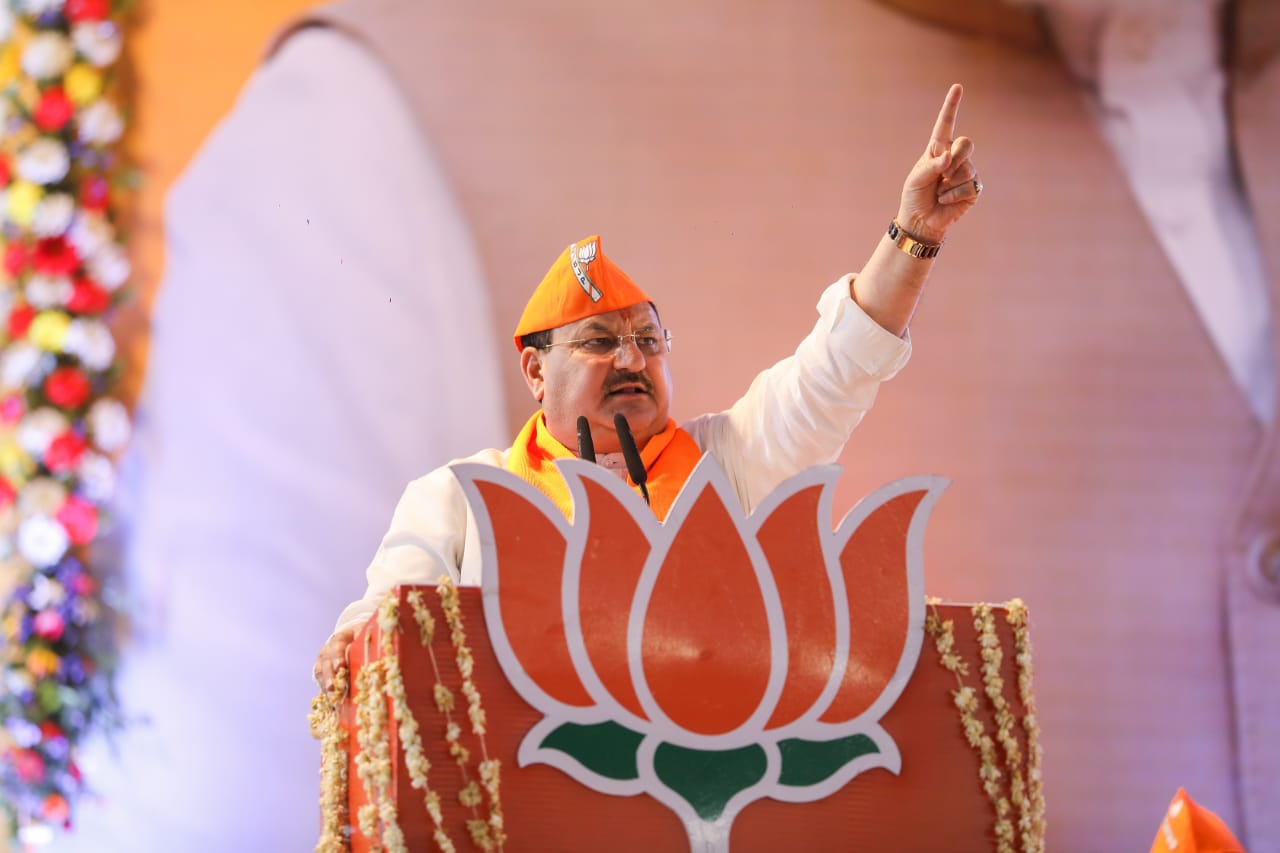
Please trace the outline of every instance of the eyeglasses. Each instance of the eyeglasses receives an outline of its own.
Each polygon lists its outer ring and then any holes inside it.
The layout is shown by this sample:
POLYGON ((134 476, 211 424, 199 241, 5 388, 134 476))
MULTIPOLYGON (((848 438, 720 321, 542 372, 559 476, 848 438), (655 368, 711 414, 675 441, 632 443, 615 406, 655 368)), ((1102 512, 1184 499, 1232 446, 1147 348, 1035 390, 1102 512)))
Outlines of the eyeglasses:
POLYGON ((591 357, 613 357, 625 344, 628 340, 633 342, 640 352, 647 357, 661 356, 671 351, 672 334, 667 329, 657 330, 649 329, 615 336, 601 335, 587 338, 556 342, 542 346, 544 350, 559 346, 569 346, 576 351, 591 357))

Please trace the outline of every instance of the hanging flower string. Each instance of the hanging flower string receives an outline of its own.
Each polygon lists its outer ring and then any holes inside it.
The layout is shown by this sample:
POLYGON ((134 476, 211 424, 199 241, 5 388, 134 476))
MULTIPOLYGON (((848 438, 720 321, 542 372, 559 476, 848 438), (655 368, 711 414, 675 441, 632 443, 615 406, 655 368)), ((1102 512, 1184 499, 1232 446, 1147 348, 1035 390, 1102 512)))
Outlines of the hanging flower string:
POLYGON ((320 806, 322 819, 321 836, 315 849, 316 853, 343 853, 349 848, 347 756, 347 735, 340 723, 338 709, 347 690, 347 669, 341 666, 335 674, 335 681, 329 693, 317 695, 312 701, 311 711, 308 717, 312 736, 321 742, 321 786, 320 806))
POLYGON ((114 491, 115 469, 112 457, 127 441, 131 425, 124 406, 109 396, 117 352, 105 319, 130 276, 130 264, 115 228, 112 181, 120 172, 115 148, 124 127, 116 101, 113 70, 122 50, 121 3, 104 0, 0 0, 0 594, 2 642, 0 668, 0 817, 29 841, 47 839, 53 826, 70 826, 74 804, 85 789, 76 756, 89 735, 115 726, 118 715, 109 677, 113 649, 102 598, 102 570, 90 562, 88 548, 105 529, 104 507, 114 491))
POLYGON ((356 715, 356 729, 358 752, 355 758, 356 772, 369 799, 357 811, 357 824, 365 837, 370 840, 374 851, 381 851, 379 840, 383 837, 380 819, 380 805, 389 795, 391 776, 389 749, 390 732, 387 727, 386 700, 382 690, 380 662, 375 661, 360 667, 355 680, 356 691, 353 699, 356 715))
POLYGON ((1025 712, 1022 721, 1028 747, 1028 797, 1030 806, 1027 825, 1023 830, 1024 844, 1027 851, 1043 853, 1046 830, 1046 807, 1043 789, 1042 762, 1042 750, 1039 738, 1039 724, 1033 687, 1033 667, 1026 606, 1021 600, 1016 598, 1007 603, 1006 620, 1013 630, 1018 677, 1019 698, 1025 712))
MULTIPOLYGON (((483 758, 478 767, 481 782, 488 799, 489 811, 488 820, 470 819, 467 825, 474 843, 484 850, 502 850, 506 837, 500 794, 500 762, 488 756, 485 740, 486 720, 479 692, 473 681, 474 660, 465 638, 457 588, 448 577, 441 577, 437 589, 455 652, 456 661, 462 680, 462 691, 468 702, 468 716, 473 734, 478 740, 483 758)), ((482 798, 474 782, 468 782, 459 795, 464 805, 476 808, 482 798)), ((447 735, 452 750, 457 741, 460 727, 449 721, 447 735)), ((465 753, 457 757, 466 781, 465 753)))
POLYGON ((941 664, 956 677, 957 689, 952 692, 967 742, 980 756, 979 778, 996 814, 995 833, 999 853, 1043 853, 1045 829, 1043 790, 1040 773, 1040 750, 1031 684, 1030 653, 1025 607, 1017 599, 1008 604, 1008 619, 1014 630, 1020 701, 1024 710, 1023 727, 1027 734, 1027 755, 1025 760, 1014 730, 1017 721, 1003 693, 1004 683, 1000 673, 1003 655, 991 605, 979 604, 972 608, 981 661, 982 690, 992 708, 997 736, 993 739, 978 716, 980 701, 977 689, 964 683, 969 671, 968 664, 955 649, 954 622, 939 617, 936 599, 929 599, 930 611, 926 616, 925 630, 934 640, 941 664), (1008 797, 1000 780, 1009 778, 1008 797), (1018 815, 1016 827, 1012 819, 1015 803, 1018 815))
MULTIPOLYGON (((433 698, 438 710, 445 716, 446 726, 451 724, 450 713, 453 707, 452 694, 442 682, 433 647, 435 623, 424 601, 420 590, 415 589, 406 596, 419 629, 420 640, 430 659, 434 677, 433 698)), ((433 822, 433 837, 441 853, 451 853, 456 850, 443 825, 443 814, 438 793, 429 788, 427 774, 429 767, 424 755, 419 775, 412 776, 414 787, 423 789, 426 809, 433 822)), ((415 773, 413 765, 409 765, 411 774, 415 773)))

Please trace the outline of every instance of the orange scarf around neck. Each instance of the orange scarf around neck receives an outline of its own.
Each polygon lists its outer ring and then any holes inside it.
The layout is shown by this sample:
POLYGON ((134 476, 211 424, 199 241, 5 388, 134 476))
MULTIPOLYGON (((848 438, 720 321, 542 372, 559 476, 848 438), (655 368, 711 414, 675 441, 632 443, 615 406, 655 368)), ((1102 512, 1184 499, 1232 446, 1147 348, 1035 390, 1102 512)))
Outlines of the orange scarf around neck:
MULTIPOLYGON (((549 497, 568 518, 572 519, 572 499, 567 485, 553 461, 577 457, 554 437, 546 426, 543 414, 540 410, 533 415, 521 430, 512 446, 506 468, 532 484, 549 497)), ((646 469, 650 506, 658 519, 663 520, 680 490, 703 454, 690 435, 669 419, 663 431, 652 437, 640 453, 646 469)), ((627 482, 638 492, 638 487, 628 478, 627 482)))

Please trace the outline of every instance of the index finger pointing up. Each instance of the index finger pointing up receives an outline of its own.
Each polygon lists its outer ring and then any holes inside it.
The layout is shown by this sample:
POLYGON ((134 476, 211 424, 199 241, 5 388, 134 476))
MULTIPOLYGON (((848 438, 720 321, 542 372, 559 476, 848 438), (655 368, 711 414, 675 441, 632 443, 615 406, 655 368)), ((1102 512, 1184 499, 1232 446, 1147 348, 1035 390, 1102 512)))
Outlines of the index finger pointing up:
POLYGON ((950 87, 934 126, 929 145, 929 155, 936 157, 941 155, 948 150, 953 139, 958 108, 963 92, 963 87, 957 83, 950 87))

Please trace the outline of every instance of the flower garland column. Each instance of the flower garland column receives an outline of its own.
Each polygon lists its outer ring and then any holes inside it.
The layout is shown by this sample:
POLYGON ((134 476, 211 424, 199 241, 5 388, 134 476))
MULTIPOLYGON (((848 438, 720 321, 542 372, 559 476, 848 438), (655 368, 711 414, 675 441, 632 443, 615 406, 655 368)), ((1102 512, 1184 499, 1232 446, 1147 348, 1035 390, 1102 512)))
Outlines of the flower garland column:
POLYGON ((105 319, 130 275, 130 266, 113 223, 112 177, 120 172, 115 148, 124 126, 114 95, 112 68, 121 54, 120 3, 109 0, 0 0, 0 567, 0 817, 29 844, 49 838, 55 827, 70 827, 73 804, 86 787, 75 758, 84 739, 114 722, 116 709, 108 672, 112 651, 101 594, 101 571, 91 563, 89 547, 103 530, 103 507, 112 495, 116 470, 111 457, 129 438, 126 408, 109 396, 117 352, 105 319))

